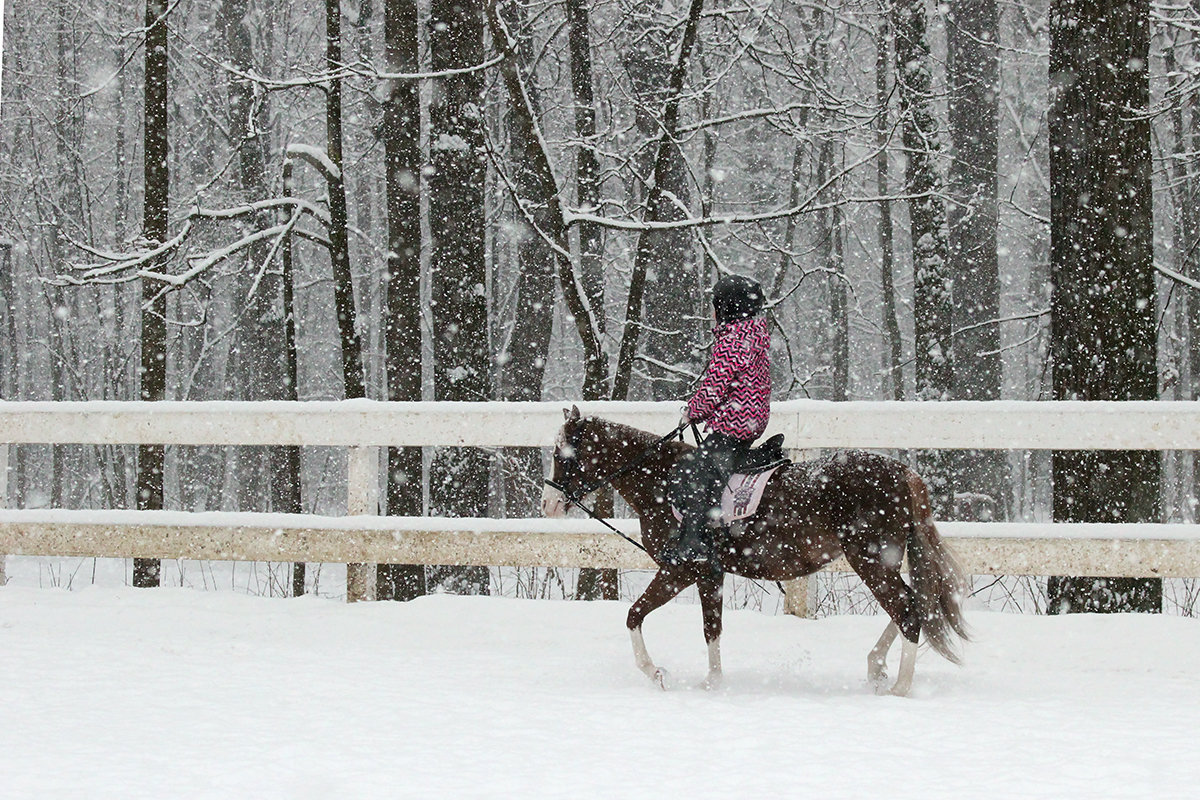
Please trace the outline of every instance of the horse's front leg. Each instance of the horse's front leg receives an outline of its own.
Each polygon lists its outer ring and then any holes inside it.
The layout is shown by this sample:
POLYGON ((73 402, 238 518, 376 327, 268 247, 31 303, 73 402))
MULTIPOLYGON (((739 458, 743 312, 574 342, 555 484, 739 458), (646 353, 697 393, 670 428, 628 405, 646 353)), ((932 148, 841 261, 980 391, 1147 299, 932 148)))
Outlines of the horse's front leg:
POLYGON ((655 666, 646 648, 641 628, 644 620, 649 613, 665 604, 692 583, 693 579, 680 577, 669 568, 663 568, 658 571, 642 594, 630 609, 627 618, 635 659, 638 668, 660 687, 665 689, 668 676, 665 670, 655 666))
POLYGON ((887 690, 886 683, 887 678, 886 669, 887 654, 892 644, 899 633, 899 628, 895 623, 889 620, 887 627, 868 655, 868 681, 878 694, 887 690))
POLYGON ((724 575, 722 573, 702 578, 698 581, 703 617, 705 638, 708 649, 708 674, 701 686, 706 689, 716 689, 720 684, 723 678, 720 651, 720 638, 722 630, 723 596, 724 575))

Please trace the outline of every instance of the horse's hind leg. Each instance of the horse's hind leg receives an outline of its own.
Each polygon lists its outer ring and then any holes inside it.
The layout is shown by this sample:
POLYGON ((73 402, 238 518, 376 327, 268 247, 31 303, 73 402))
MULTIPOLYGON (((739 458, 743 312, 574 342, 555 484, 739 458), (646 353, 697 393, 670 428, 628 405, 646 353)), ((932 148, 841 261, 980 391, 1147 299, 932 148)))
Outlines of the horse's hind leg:
POLYGON ((911 688, 914 674, 917 649, 917 644, 905 638, 902 645, 901 658, 897 679, 890 689, 887 688, 886 661, 887 653, 899 633, 899 628, 895 622, 890 622, 868 656, 868 679, 878 693, 888 693, 899 696, 906 696, 911 688))
POLYGON ((882 536, 869 542, 864 539, 870 528, 862 528, 862 538, 850 536, 843 539, 843 549, 848 561, 892 620, 868 656, 868 678, 872 683, 881 684, 885 678, 885 663, 887 650, 898 634, 903 634, 903 647, 897 679, 889 691, 893 694, 904 695, 910 690, 914 671, 920 627, 920 621, 912 591, 901 577, 900 568, 903 551, 901 544, 888 543, 882 536))
POLYGON ((661 688, 666 688, 667 675, 666 671, 655 666, 647 650, 641 628, 643 621, 649 613, 665 604, 691 584, 691 580, 681 578, 664 569, 660 569, 655 575, 646 589, 630 609, 627 618, 627 626, 630 631, 636 666, 661 688))
POLYGON ((890 693, 897 696, 907 696, 911 688, 914 674, 918 647, 917 643, 905 638, 902 641, 901 660, 896 681, 891 688, 890 693))

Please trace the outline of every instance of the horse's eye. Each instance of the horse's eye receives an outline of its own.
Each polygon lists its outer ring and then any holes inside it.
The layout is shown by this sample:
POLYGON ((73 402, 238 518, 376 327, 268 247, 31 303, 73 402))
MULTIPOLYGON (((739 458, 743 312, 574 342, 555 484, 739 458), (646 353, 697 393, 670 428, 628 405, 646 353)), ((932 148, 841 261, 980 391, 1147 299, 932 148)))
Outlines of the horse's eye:
POLYGON ((570 459, 575 457, 575 449, 569 445, 564 445, 559 448, 559 456, 564 459, 570 459))

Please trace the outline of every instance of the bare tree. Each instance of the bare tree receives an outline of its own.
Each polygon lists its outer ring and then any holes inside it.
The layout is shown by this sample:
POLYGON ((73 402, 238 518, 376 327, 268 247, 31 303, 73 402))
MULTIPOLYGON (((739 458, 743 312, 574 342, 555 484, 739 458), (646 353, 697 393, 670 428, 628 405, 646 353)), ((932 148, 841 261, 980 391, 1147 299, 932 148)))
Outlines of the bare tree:
MULTIPOLYGON (((942 194, 942 182, 935 163, 940 149, 938 125, 933 113, 932 75, 925 4, 919 0, 898 0, 891 10, 895 36, 895 59, 903 138, 907 159, 905 175, 913 251, 916 390, 919 400, 946 400, 952 389, 953 372, 950 345, 951 321, 951 282, 947 270, 947 241, 945 200, 942 194)), ((949 455, 940 451, 923 451, 919 456, 922 472, 929 483, 936 513, 943 518, 950 514, 953 504, 949 455)))
MULTIPOLYGON (((948 266, 953 279, 954 364, 954 395, 957 399, 986 401, 1001 399, 1002 376, 1000 329, 1000 282, 997 246, 998 210, 997 185, 999 93, 999 11, 995 0, 955 0, 948 24, 949 128, 953 154, 947 184, 953 201, 948 214, 949 237, 948 266)), ((997 508, 1004 508, 1003 497, 1008 481, 1004 456, 1000 451, 968 451, 959 453, 955 481, 957 488, 983 493, 995 499, 997 508)))
MULTIPOLYGON (((429 177, 429 209, 435 400, 483 402, 491 397, 491 368, 488 336, 485 255, 484 200, 485 172, 482 107, 483 82, 477 70, 445 74, 435 80, 434 99, 430 109, 431 171, 429 177)), ((430 501, 433 513, 454 516, 485 516, 489 506, 489 456, 479 449, 436 449, 430 471, 430 501)), ((473 67, 484 61, 483 10, 478 0, 434 0, 430 13, 429 42, 431 65, 435 72, 473 67)), ((490 588, 487 568, 435 568, 434 573, 459 592, 486 594, 490 588)))
MULTIPOLYGON (((420 105, 419 84, 414 80, 389 80, 382 132, 385 150, 385 174, 387 201, 387 288, 385 333, 387 398, 394 401, 420 401, 422 396, 420 265, 421 241, 420 197, 421 180, 420 105)), ((385 61, 389 72, 414 74, 419 70, 418 41, 418 10, 416 0, 386 0, 384 8, 385 61)), ((422 456, 420 448, 388 448, 386 511, 389 515, 419 515, 422 510, 422 456)), ((425 568, 421 565, 380 565, 377 571, 377 591, 380 598, 406 600, 425 594, 425 568)))
MULTIPOLYGON (((238 300, 246 302, 231 350, 243 400, 285 400, 288 391, 280 277, 269 240, 261 238, 243 252, 237 285, 238 300)), ((242 202, 248 203, 271 196, 267 182, 268 116, 267 94, 257 90, 253 82, 236 74, 230 79, 229 96, 230 137, 235 153, 237 183, 242 202)), ((286 458, 274 447, 265 461, 257 448, 237 448, 239 507, 250 511, 265 493, 273 510, 298 509, 298 474, 288 474, 286 458)), ((249 0, 223 0, 218 13, 229 61, 238 74, 252 74, 256 68, 250 31, 251 24, 249 0)), ((248 216, 247 227, 252 232, 262 232, 274 224, 270 210, 263 209, 248 216)))
MULTIPOLYGON (((615 398, 622 399, 628 395, 627 383, 639 356, 651 399, 673 399, 685 394, 700 363, 703 319, 700 314, 700 288, 693 265, 693 235, 685 229, 652 229, 639 232, 621 356, 617 366, 615 398), (654 322, 648 326, 641 322, 643 313, 654 322)), ((627 18, 630 44, 622 55, 622 65, 634 95, 636 128, 647 144, 635 161, 642 185, 643 220, 665 222, 682 220, 690 216, 691 176, 676 133, 682 87, 695 45, 699 17, 693 20, 691 12, 699 13, 699 6, 693 3, 685 24, 678 58, 671 59, 675 44, 672 28, 655 19, 656 3, 652 0, 633 0, 627 18)))
POLYGON ((902 366, 902 343, 896 307, 896 293, 894 283, 894 235, 891 202, 887 199, 889 195, 889 155, 887 145, 889 137, 888 107, 889 103, 888 76, 890 72, 890 3, 886 3, 875 38, 876 56, 875 67, 877 115, 875 128, 876 164, 876 189, 880 198, 878 232, 880 252, 880 265, 882 304, 882 326, 885 336, 882 364, 884 377, 883 396, 887 398, 889 385, 891 398, 898 401, 904 400, 904 384, 902 366))
MULTIPOLYGON (((660 362, 675 365, 698 362, 699 352, 679 349, 697 346, 696 317, 689 321, 688 314, 697 314, 693 283, 689 292, 686 264, 689 248, 681 237, 687 231, 650 228, 639 231, 616 372, 613 384, 612 399, 627 399, 642 330, 643 305, 648 273, 652 265, 656 276, 652 281, 661 303, 655 306, 655 336, 675 342, 659 341, 660 362)), ((692 0, 675 61, 669 72, 661 68, 661 55, 640 48, 626 54, 626 69, 644 99, 639 104, 642 114, 650 113, 645 106, 662 107, 661 121, 646 124, 659 130, 653 150, 654 156, 649 172, 650 178, 643 204, 646 222, 666 222, 686 218, 687 178, 676 141, 682 92, 703 8, 703 0, 692 0), (661 91, 665 79, 665 92, 661 91)), ((680 396, 686 384, 680 384, 676 373, 661 377, 662 387, 651 392, 655 399, 680 396)))
MULTIPOLYGON (((600 165, 596 150, 597 131, 593 79, 590 14, 585 0, 567 0, 566 5, 574 130, 577 139, 576 156, 576 200, 580 210, 598 213, 601 197, 600 165)), ((591 309, 604 308, 604 287, 601 261, 604 247, 603 229, 593 221, 585 220, 579 223, 579 271, 583 292, 591 309)), ((607 327, 603 313, 596 316, 597 329, 602 335, 607 327)), ((585 395, 583 399, 602 399, 601 396, 589 397, 585 395)))
POLYGON ((326 110, 326 160, 318 162, 328 189, 329 217, 329 249, 332 269, 336 311, 342 354, 344 394, 347 399, 366 397, 366 392, 360 333, 358 327, 349 249, 347 205, 344 172, 342 120, 342 79, 336 74, 342 63, 340 0, 326 0, 326 67, 329 72, 328 84, 325 88, 326 110))
MULTIPOLYGON (((1096 4, 1079 0, 1053 0, 1051 8, 1051 77, 1050 134, 1053 395, 1057 400, 1149 400, 1157 398, 1156 288, 1154 283, 1150 124, 1143 112, 1149 101, 1149 0, 1118 0, 1096 4)), ((1055 451, 1052 458, 1054 520, 1078 522, 1159 522, 1160 459, 1156 451, 1055 451)), ((1160 611, 1162 603, 1161 580, 1052 577, 1048 586, 1050 611, 1160 611)))
MULTIPOLYGON (((145 62, 143 170, 144 189, 143 238, 153 247, 167 239, 169 188, 168 143, 168 33, 166 0, 147 0, 145 8, 145 62)), ((159 401, 166 397, 166 287, 151 278, 142 278, 140 400, 159 401)), ((138 451, 137 508, 143 510, 163 509, 164 448, 160 445, 142 445, 138 451)), ((139 587, 158 586, 160 581, 160 561, 152 559, 134 559, 133 584, 139 587)))

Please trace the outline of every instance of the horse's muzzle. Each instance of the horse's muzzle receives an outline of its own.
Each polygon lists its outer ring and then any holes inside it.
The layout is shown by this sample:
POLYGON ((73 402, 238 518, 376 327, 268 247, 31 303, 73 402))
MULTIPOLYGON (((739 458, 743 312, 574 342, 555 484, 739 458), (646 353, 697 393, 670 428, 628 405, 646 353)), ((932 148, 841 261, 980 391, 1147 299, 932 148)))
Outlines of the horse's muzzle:
POLYGON ((543 516, 550 518, 561 518, 565 516, 568 503, 566 498, 562 491, 554 487, 548 485, 544 485, 541 505, 543 516))

